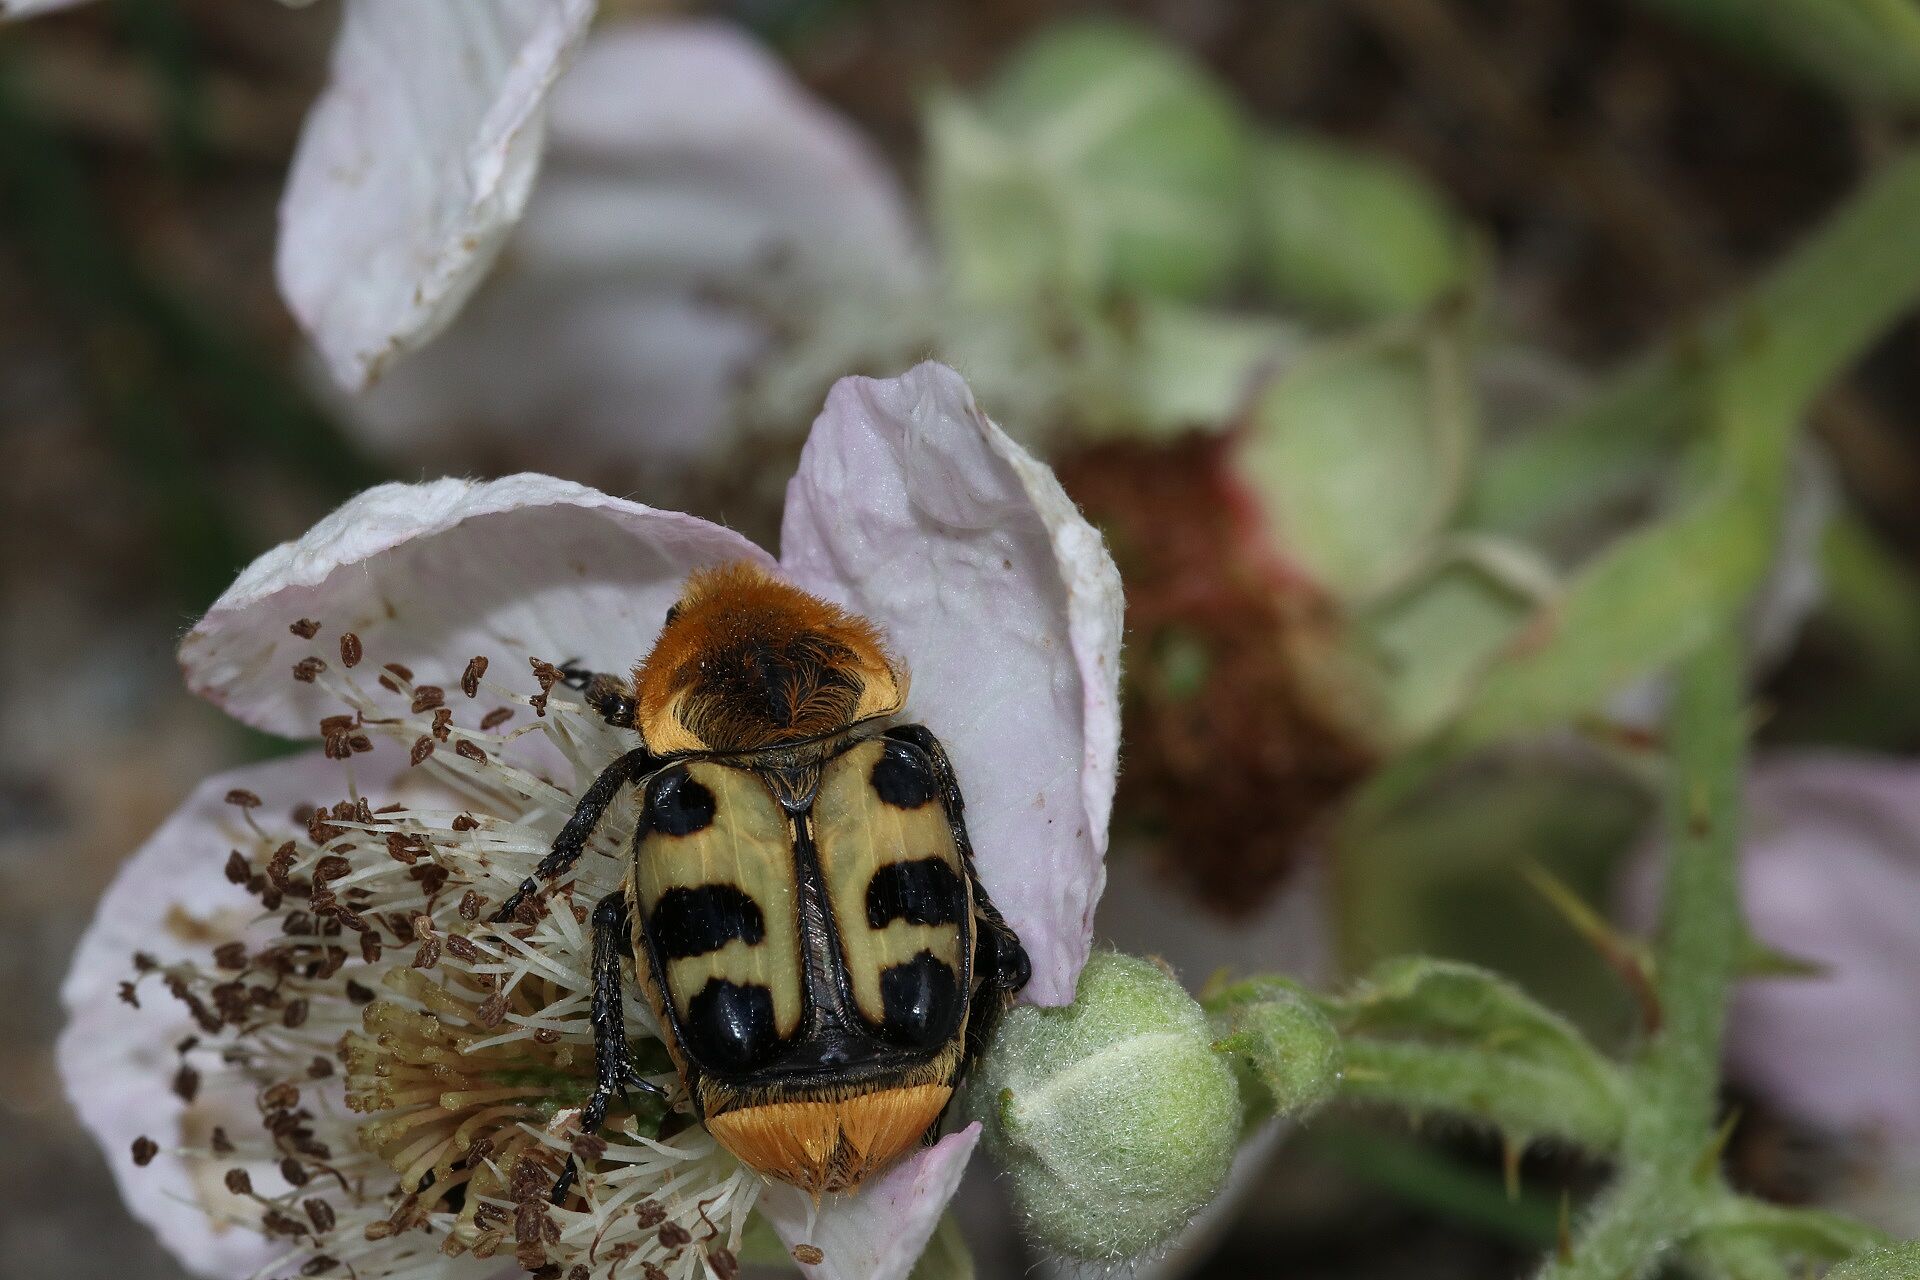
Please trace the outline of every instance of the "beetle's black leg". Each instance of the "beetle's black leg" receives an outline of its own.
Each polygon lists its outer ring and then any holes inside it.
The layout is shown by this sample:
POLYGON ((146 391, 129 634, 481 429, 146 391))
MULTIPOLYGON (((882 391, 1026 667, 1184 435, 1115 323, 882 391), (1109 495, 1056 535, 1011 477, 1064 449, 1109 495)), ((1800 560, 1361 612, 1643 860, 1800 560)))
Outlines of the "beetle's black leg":
POLYGON ((633 729, 637 707, 629 682, 615 675, 587 671, 574 660, 561 664, 562 682, 567 688, 583 693, 587 704, 608 723, 619 728, 633 729))
POLYGON ((600 774, 581 797, 573 814, 557 836, 549 852, 493 917, 495 923, 512 922, 525 903, 539 892, 541 880, 550 880, 570 868, 581 855, 588 840, 621 788, 651 771, 657 761, 643 748, 638 748, 619 757, 600 774))
MULTIPOLYGON (((668 1091, 641 1076, 632 1061, 625 1029, 620 960, 630 949, 630 925, 629 908, 624 891, 616 891, 601 899, 592 914, 592 993, 590 1019, 594 1031, 596 1085, 581 1115, 581 1133, 590 1136, 598 1135, 613 1097, 620 1096, 632 1107, 625 1091, 634 1084, 665 1099, 668 1091)), ((551 1203, 563 1203, 577 1175, 577 1160, 570 1155, 553 1189, 551 1203)))

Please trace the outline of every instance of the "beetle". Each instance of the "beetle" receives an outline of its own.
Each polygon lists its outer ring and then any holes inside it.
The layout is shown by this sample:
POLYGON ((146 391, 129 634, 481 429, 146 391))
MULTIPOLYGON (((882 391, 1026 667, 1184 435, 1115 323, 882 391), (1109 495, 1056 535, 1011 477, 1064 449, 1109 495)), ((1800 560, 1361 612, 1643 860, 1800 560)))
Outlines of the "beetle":
MULTIPOLYGON (((716 1140, 750 1167, 814 1195, 849 1190, 929 1137, 999 1013, 1030 979, 1029 957, 980 884, 967 831, 961 792, 945 749, 925 726, 892 723, 906 701, 909 674, 873 624, 744 561, 694 573, 631 679, 565 668, 565 678, 609 724, 636 732, 642 744, 617 758, 589 786, 543 860, 494 915, 499 924, 534 919, 541 887, 572 867, 604 814, 629 787, 638 795, 636 826, 625 882, 591 913, 595 1085, 581 1116, 583 1133, 597 1134, 613 1099, 631 1085, 658 1091, 634 1066, 624 1024, 621 960, 628 955, 695 1112, 716 1140)), ((551 1197, 561 1204, 578 1171, 570 1156, 551 1197)))

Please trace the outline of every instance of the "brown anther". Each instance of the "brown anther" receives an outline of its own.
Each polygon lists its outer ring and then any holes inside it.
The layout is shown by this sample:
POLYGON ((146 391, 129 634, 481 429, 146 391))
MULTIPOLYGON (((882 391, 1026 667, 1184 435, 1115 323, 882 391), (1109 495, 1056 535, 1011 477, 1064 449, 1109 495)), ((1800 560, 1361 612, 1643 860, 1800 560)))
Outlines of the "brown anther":
POLYGON ((327 1255, 319 1254, 308 1259, 301 1267, 300 1274, 304 1277, 312 1277, 327 1274, 335 1270, 339 1265, 337 1260, 327 1255))
POLYGON ((398 662, 391 662, 384 665, 384 670, 394 676, 409 682, 413 681, 414 673, 410 668, 398 662))
POLYGON ((231 883, 245 885, 252 874, 250 865, 245 857, 236 850, 231 850, 224 866, 225 877, 231 883))
POLYGON ((380 960, 382 952, 382 943, 380 937, 370 929, 360 934, 360 946, 363 962, 370 965, 376 963, 380 960))
POLYGON ((792 1255, 797 1263, 808 1266, 818 1265, 824 1261, 825 1255, 818 1247, 805 1243, 800 1243, 792 1247, 792 1255))
POLYGON ((415 688, 409 710, 414 714, 419 714, 442 706, 444 702, 444 691, 441 687, 432 685, 420 685, 415 688))
POLYGON ((582 1133, 574 1138, 571 1144, 571 1149, 575 1157, 583 1163, 591 1164, 601 1159, 608 1149, 608 1142, 596 1135, 582 1133))
POLYGON ((587 1266, 583 1264, 575 1264, 566 1272, 566 1280, 589 1280, 590 1272, 587 1266))
POLYGON ((535 1029, 533 1039, 538 1043, 544 1045, 551 1045, 557 1043, 562 1037, 558 1030, 546 1027, 535 1029))
POLYGON ((460 960, 469 964, 477 962, 482 958, 482 954, 477 946, 466 936, 458 934, 449 934, 445 940, 446 950, 460 960))
POLYGON ((387 1239, 395 1234, 396 1230, 392 1223, 385 1221, 376 1221, 368 1224, 364 1231, 364 1238, 370 1242, 376 1242, 387 1239))
POLYGON ((351 1002, 362 1005, 372 1002, 376 997, 376 992, 351 979, 345 983, 345 993, 351 1002))
POLYGON ((255 792, 242 788, 235 788, 228 791, 223 798, 226 804, 246 809, 258 808, 262 803, 261 799, 255 792))
POLYGON ((326 670, 326 665, 323 660, 313 656, 308 656, 297 662, 292 669, 293 678, 300 683, 313 683, 319 674, 326 670))
POLYGON ((373 747, 371 740, 366 734, 354 735, 348 739, 348 745, 354 753, 367 753, 372 751, 373 747))
POLYGON ((326 1200, 315 1197, 304 1200, 303 1206, 317 1233, 331 1232, 336 1224, 336 1216, 330 1204, 326 1200))
POLYGON ((477 819, 468 814, 462 813, 454 818, 450 825, 452 830, 458 832, 464 832, 477 829, 480 824, 477 819))
POLYGON ((680 1248, 692 1242, 692 1234, 686 1227, 668 1220, 660 1226, 656 1236, 663 1247, 669 1249, 680 1248))
POLYGON ((210 1149, 217 1155, 231 1155, 235 1148, 230 1138, 222 1126, 215 1126, 211 1133, 209 1141, 210 1149))
POLYGON ((297 1028, 304 1024, 308 1015, 308 1002, 300 997, 288 1001, 282 1012, 282 1024, 289 1029, 297 1028))
POLYGON ((216 947, 213 953, 215 963, 220 969, 236 971, 246 969, 248 961, 248 952, 246 944, 242 941, 232 941, 216 947))
POLYGON ((182 1064, 178 1069, 172 1081, 172 1091, 185 1102, 189 1103, 193 1102, 199 1091, 201 1080, 200 1073, 188 1065, 182 1064))
POLYGON ((294 635, 302 639, 311 640, 317 635, 321 628, 321 624, 313 619, 302 618, 289 625, 289 631, 294 635))
POLYGON ((655 1263, 648 1261, 642 1261, 642 1268, 643 1280, 669 1280, 668 1273, 655 1263))
POLYGON ((492 731, 511 720, 514 714, 513 708, 503 706, 490 711, 484 715, 479 724, 481 731, 492 731))
POLYGON ((438 939, 429 937, 421 939, 412 962, 412 968, 425 970, 435 967, 441 959, 441 944, 438 939))
POLYGON ((141 1008, 136 988, 134 983, 129 981, 124 981, 118 984, 117 992, 120 1001, 136 1009, 141 1008))
POLYGON ((415 766, 419 765, 431 756, 435 747, 434 738, 428 735, 421 735, 414 743, 410 752, 410 765, 415 766))
POLYGON ((469 889, 463 895, 458 905, 458 913, 464 920, 473 921, 478 919, 485 904, 485 900, 475 890, 469 889))
POLYGON ((355 666, 362 660, 364 650, 360 638, 354 632, 346 632, 341 635, 339 643, 339 651, 342 664, 349 669, 355 666))
POLYGON ((506 998, 498 993, 490 996, 477 1007, 475 1014, 475 1022, 484 1029, 494 1029, 504 1020, 508 1005, 506 998))
POLYGON ((477 696, 479 682, 484 676, 489 664, 488 659, 483 656, 475 656, 469 660, 460 679, 460 687, 464 695, 469 698, 477 696))
POLYGON ((331 1060, 323 1056, 316 1055, 310 1062, 307 1069, 307 1074, 310 1079, 319 1080, 331 1077, 334 1073, 334 1066, 331 1060))
POLYGON ((343 878, 351 872, 352 866, 348 859, 335 853, 321 858, 315 865, 312 876, 314 887, 318 889, 335 880, 343 878))
POLYGON ((488 758, 486 752, 477 744, 469 739, 463 738, 454 744, 456 753, 465 758, 478 762, 485 762, 488 758))
POLYGON ((270 883, 282 893, 288 892, 289 886, 288 874, 296 855, 296 844, 290 840, 282 844, 270 858, 265 872, 270 883))
POLYGON ((657 1226, 666 1220, 666 1210, 658 1203, 650 1199, 640 1201, 635 1208, 635 1215, 639 1226, 644 1229, 657 1226))
POLYGON ((305 1166, 293 1157, 286 1157, 279 1163, 279 1171, 283 1179, 291 1186, 298 1187, 306 1185, 311 1176, 305 1166))
POLYGON ((431 732, 438 741, 444 742, 449 740, 452 727, 452 712, 450 708, 440 707, 434 711, 431 732))
POLYGON ((135 1138, 131 1145, 131 1157, 136 1167, 146 1168, 157 1155, 159 1150, 156 1143, 144 1134, 135 1138))
POLYGON ((224 1185, 229 1192, 237 1196, 248 1196, 252 1194, 253 1189, 249 1173, 245 1168, 234 1167, 227 1170, 224 1176, 224 1185))
POLYGON ((736 1280, 740 1270, 740 1265, 734 1254, 724 1246, 711 1248, 707 1252, 708 1266, 719 1280, 736 1280))

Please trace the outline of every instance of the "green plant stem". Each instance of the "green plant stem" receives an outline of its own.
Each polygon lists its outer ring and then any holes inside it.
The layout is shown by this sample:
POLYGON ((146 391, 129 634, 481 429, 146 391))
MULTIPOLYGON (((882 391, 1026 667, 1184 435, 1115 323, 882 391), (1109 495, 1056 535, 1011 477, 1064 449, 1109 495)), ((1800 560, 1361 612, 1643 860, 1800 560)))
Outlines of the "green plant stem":
POLYGON ((1858 357, 1920 293, 1920 149, 1888 162, 1762 281, 1614 376, 1584 404, 1489 456, 1469 500, 1469 524, 1518 534, 1537 530, 1554 517, 1604 500, 1671 460, 1670 443, 1688 424, 1710 421, 1704 410, 1711 391, 1701 373, 1715 368, 1759 331, 1775 355, 1752 373, 1782 412, 1798 417, 1815 395, 1858 357))
POLYGON ((1574 1242, 1570 1257, 1551 1261, 1540 1273, 1544 1280, 1626 1280, 1647 1275, 1720 1193, 1717 1176, 1700 1174, 1702 1156, 1712 1150, 1719 1065, 1726 999, 1740 956, 1742 931, 1737 888, 1737 819, 1745 746, 1742 651, 1736 636, 1728 630, 1681 666, 1669 725, 1672 750, 1671 835, 1658 978, 1664 1023, 1634 1066, 1635 1101, 1621 1146, 1619 1179, 1601 1198, 1574 1242))

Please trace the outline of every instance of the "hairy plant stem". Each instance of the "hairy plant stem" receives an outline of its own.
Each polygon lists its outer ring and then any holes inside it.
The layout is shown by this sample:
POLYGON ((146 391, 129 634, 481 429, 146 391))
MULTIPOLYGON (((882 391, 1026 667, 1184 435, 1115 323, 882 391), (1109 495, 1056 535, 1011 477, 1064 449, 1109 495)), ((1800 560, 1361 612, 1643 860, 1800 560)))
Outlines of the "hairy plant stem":
POLYGON ((1669 723, 1672 749, 1671 838, 1658 973, 1663 1025, 1631 1068, 1635 1100, 1621 1144, 1618 1181, 1600 1199, 1573 1242, 1570 1257, 1553 1259, 1540 1273, 1543 1280, 1622 1280, 1644 1276, 1724 1192, 1709 1158, 1714 1149, 1716 1099, 1726 1000, 1738 960, 1742 934, 1737 887, 1737 822, 1745 744, 1742 652, 1738 640, 1728 631, 1681 665, 1669 723))

